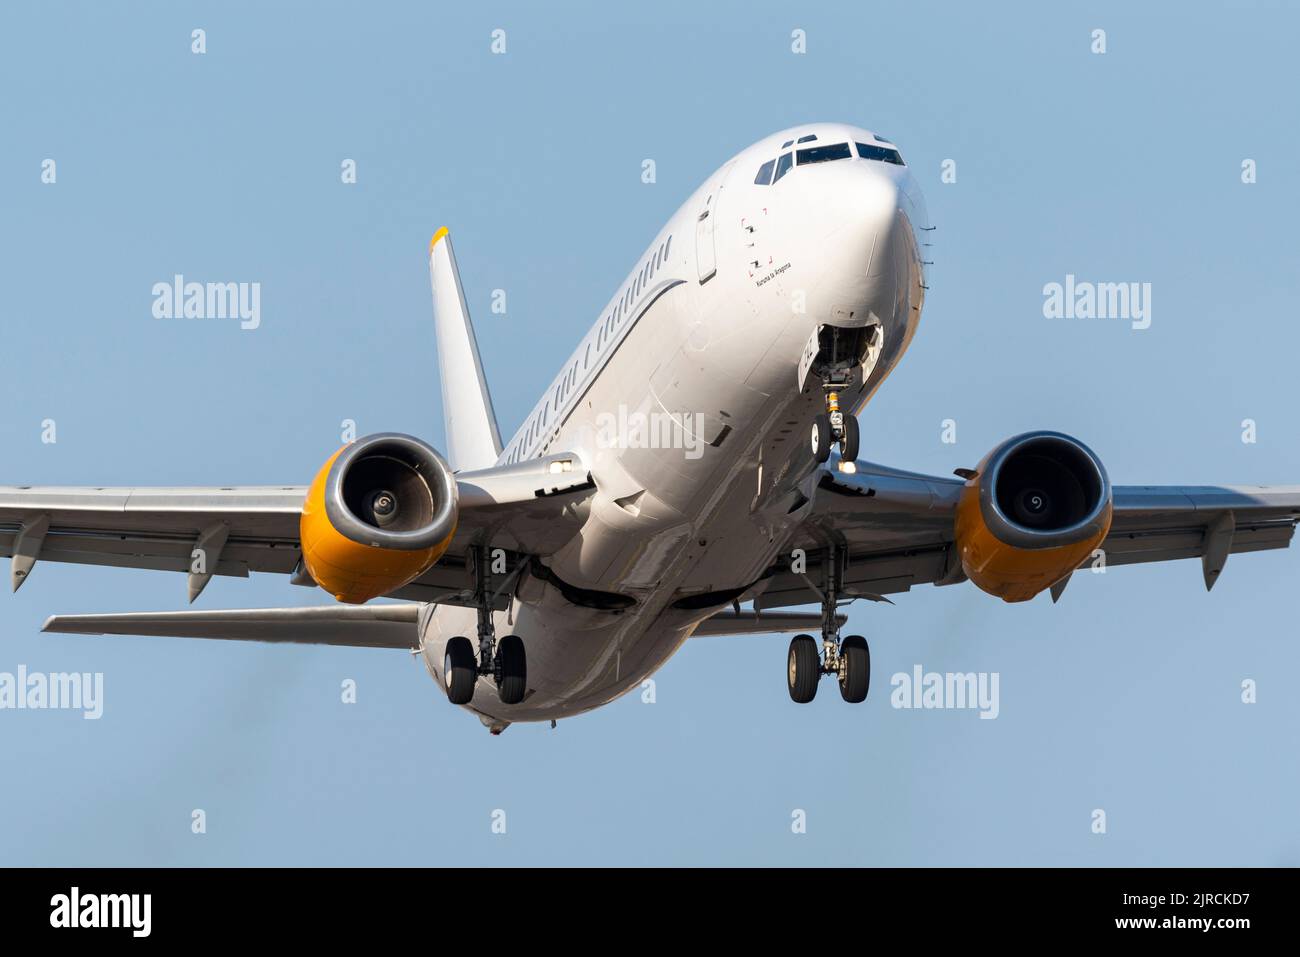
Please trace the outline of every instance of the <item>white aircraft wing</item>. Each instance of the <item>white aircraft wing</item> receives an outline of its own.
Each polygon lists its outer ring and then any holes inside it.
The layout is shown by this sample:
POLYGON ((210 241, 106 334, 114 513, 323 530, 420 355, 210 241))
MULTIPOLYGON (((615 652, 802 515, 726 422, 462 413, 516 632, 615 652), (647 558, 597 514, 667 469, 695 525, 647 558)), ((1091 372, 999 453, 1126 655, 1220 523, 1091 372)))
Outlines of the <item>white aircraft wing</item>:
MULTIPOLYGON (((832 465, 823 470, 809 512, 790 548, 801 548, 809 555, 809 571, 795 575, 786 555, 757 590, 754 605, 759 609, 815 603, 819 600, 808 582, 821 583, 818 559, 833 543, 845 553, 842 595, 879 600, 919 584, 951 584, 965 580, 953 541, 954 513, 963 482, 954 478, 928 476, 858 461, 855 473, 843 473, 832 465)), ((1300 514, 1300 486, 1113 486, 1113 521, 1101 545, 1107 566, 1200 557, 1206 587, 1212 587, 1230 554, 1289 547, 1300 514)), ((1053 588, 1053 599, 1059 598, 1064 582, 1053 588)))
MULTIPOLYGON (((247 577, 251 571, 295 575, 295 584, 313 584, 300 570, 299 524, 307 487, 290 485, 251 487, 132 488, 0 486, 0 556, 12 557, 12 584, 15 591, 41 561, 177 571, 187 573, 191 601, 213 575, 247 577), (207 559, 203 575, 191 571, 195 548, 202 548, 207 559)), ((465 603, 473 584, 467 563, 471 548, 482 541, 518 554, 546 556, 565 543, 580 528, 593 483, 576 457, 560 454, 519 464, 456 474, 459 499, 458 527, 448 552, 425 575, 394 594, 417 600, 465 603)))

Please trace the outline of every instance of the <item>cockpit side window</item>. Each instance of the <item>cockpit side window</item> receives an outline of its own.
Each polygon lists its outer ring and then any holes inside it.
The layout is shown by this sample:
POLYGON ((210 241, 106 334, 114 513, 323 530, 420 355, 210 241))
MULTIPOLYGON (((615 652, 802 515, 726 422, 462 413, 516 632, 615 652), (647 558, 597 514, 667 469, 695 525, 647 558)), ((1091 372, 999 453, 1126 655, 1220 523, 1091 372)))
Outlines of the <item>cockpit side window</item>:
POLYGON ((798 166, 849 158, 853 155, 848 143, 841 143, 832 145, 805 148, 797 151, 798 166))
POLYGON ((789 153, 784 153, 778 159, 773 183, 779 181, 791 168, 793 164, 793 154, 789 153))
POLYGON ((773 170, 776 162, 775 160, 769 160, 761 166, 754 180, 755 184, 762 185, 769 185, 772 181, 773 170))
POLYGON ((811 134, 800 137, 797 141, 800 144, 817 140, 817 136, 814 134, 811 134))
POLYGON ((865 159, 876 160, 901 166, 905 164, 900 154, 896 149, 860 143, 856 143, 858 155, 865 159))

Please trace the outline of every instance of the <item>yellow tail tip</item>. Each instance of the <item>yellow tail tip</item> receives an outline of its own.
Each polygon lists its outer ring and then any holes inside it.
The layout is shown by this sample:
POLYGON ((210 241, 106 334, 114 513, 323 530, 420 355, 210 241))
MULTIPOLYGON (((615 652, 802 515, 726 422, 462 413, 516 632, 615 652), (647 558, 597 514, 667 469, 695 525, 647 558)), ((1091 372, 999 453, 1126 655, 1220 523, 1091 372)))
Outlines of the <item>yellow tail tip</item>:
POLYGON ((440 239, 448 235, 449 231, 447 227, 441 227, 434 234, 430 241, 429 248, 430 253, 432 253, 433 249, 440 239))

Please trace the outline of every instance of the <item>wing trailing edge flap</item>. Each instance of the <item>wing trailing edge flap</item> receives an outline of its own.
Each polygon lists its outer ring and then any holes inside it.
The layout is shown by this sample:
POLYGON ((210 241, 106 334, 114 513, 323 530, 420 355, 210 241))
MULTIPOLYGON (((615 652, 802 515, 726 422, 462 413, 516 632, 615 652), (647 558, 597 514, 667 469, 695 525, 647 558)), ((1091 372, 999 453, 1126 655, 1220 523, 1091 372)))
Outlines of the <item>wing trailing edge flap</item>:
POLYGON ((130 635, 235 640, 285 644, 305 644, 414 650, 418 645, 418 620, 421 604, 408 603, 198 611, 194 610, 50 616, 41 630, 45 632, 88 635, 130 635))
MULTIPOLYGON (((751 611, 723 611, 712 616, 699 625, 693 634, 694 637, 719 637, 745 635, 763 635, 787 633, 821 633, 821 613, 799 612, 758 613, 751 611)), ((839 613, 836 617, 839 625, 843 625, 848 619, 845 615, 839 613)))
POLYGON ((1213 589, 1231 554, 1288 548, 1300 517, 1300 486, 1116 486, 1114 490, 1115 508, 1110 532, 1101 547, 1108 565, 1115 565, 1200 557, 1206 590, 1213 589))

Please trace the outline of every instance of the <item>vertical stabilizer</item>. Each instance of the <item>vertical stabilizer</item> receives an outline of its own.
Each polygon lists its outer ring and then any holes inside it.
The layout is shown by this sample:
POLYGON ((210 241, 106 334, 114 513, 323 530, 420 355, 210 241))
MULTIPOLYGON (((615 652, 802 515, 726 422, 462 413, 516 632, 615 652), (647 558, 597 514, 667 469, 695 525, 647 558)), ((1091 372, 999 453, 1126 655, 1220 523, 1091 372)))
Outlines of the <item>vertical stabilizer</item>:
POLYGON ((435 325, 448 458, 454 471, 473 470, 493 466, 501 452, 501 441, 462 287, 448 231, 445 227, 437 230, 430 243, 430 267, 435 325))

